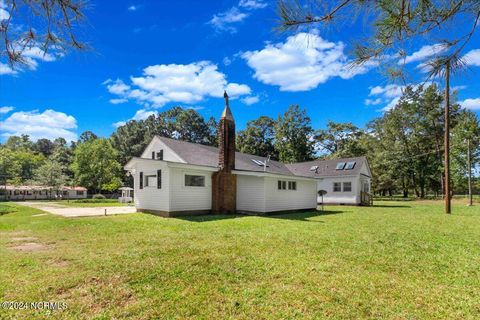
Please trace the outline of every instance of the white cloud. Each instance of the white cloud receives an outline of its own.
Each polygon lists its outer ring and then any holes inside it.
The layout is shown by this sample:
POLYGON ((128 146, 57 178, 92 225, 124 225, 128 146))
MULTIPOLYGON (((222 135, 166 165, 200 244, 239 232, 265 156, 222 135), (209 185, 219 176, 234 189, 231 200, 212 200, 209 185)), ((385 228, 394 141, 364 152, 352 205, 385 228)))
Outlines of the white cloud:
POLYGON ((259 96, 249 96, 247 97, 246 97, 240 100, 245 104, 248 105, 251 105, 259 102, 259 96))
POLYGON ((382 95, 387 98, 392 98, 400 96, 405 88, 405 86, 403 86, 392 84, 390 84, 383 87, 381 86, 370 87, 370 91, 369 96, 382 95))
POLYGON ((470 51, 463 56, 463 59, 467 65, 476 66, 480 66, 480 49, 476 49, 470 51))
POLYGON ((222 63, 226 66, 229 66, 232 62, 232 60, 228 57, 224 57, 222 62, 224 62, 222 63))
POLYGON ((417 61, 421 61, 433 56, 437 55, 447 50, 448 48, 446 45, 442 44, 436 44, 432 45, 427 45, 423 46, 417 51, 403 58, 399 61, 399 65, 400 64, 406 63, 405 64, 417 61))
POLYGON ((460 102, 459 103, 463 108, 471 110, 476 110, 474 111, 480 110, 480 98, 473 98, 475 99, 470 98, 460 102))
POLYGON ((2 136, 7 137, 13 135, 17 135, 26 134, 30 136, 32 140, 36 140, 42 138, 54 139, 59 137, 63 137, 68 141, 77 139, 77 135, 73 130, 77 128, 77 124, 76 120, 73 116, 60 112, 48 109, 41 113, 37 110, 31 111, 22 111, 13 113, 6 119, 0 123, 0 131, 2 132, 2 136))
POLYGON ((0 114, 6 114, 14 110, 14 107, 10 106, 2 106, 4 107, 0 107, 0 114))
POLYGON ((109 92, 118 96, 118 99, 132 99, 145 106, 157 107, 161 107, 168 103, 173 102, 188 104, 195 104, 209 97, 221 98, 225 89, 233 99, 246 95, 250 95, 251 91, 250 87, 244 84, 232 83, 228 83, 225 74, 219 71, 217 65, 207 61, 201 61, 185 65, 181 64, 155 65, 147 67, 143 70, 142 76, 136 77, 131 77, 131 85, 125 84, 122 80, 118 79, 114 81, 109 79, 103 83, 107 88, 109 92))
POLYGON ((390 84, 385 86, 381 86, 369 87, 370 91, 369 96, 373 97, 365 100, 365 105, 377 105, 383 103, 387 103, 380 111, 386 111, 390 110, 396 106, 399 101, 400 97, 403 93, 405 86, 390 84))
POLYGON ((17 71, 13 69, 7 64, 5 64, 0 62, 0 75, 13 75, 18 73, 17 71))
POLYGON ((120 104, 128 102, 128 99, 122 98, 119 98, 115 99, 111 99, 108 101, 112 104, 120 104))
POLYGON ((378 64, 378 62, 373 61, 358 68, 350 68, 350 61, 344 53, 345 45, 341 42, 330 42, 313 33, 300 33, 296 35, 288 37, 285 43, 269 44, 262 50, 250 51, 246 52, 240 55, 255 72, 254 77, 261 82, 267 84, 280 86, 280 91, 306 91, 312 89, 334 77, 339 77, 343 79, 350 79, 356 75, 365 73, 378 64))
POLYGON ((208 23, 214 27, 218 32, 222 31, 226 31, 231 33, 235 33, 238 29, 234 26, 243 21, 250 16, 250 12, 256 10, 264 8, 269 5, 262 0, 240 0, 237 6, 234 6, 227 10, 223 12, 213 15, 212 19, 208 23))
POLYGON ((248 9, 260 9, 265 8, 268 4, 260 0, 240 0, 239 2, 239 6, 248 9))
POLYGON ((237 30, 232 24, 238 23, 242 21, 247 18, 249 14, 241 11, 236 7, 233 7, 228 10, 219 14, 215 14, 209 22, 217 31, 229 31, 227 32, 235 33, 237 30))
POLYGON ((132 5, 128 7, 129 12, 130 11, 134 11, 138 10, 138 7, 134 5, 132 5))
POLYGON ((383 99, 382 98, 372 99, 367 99, 369 98, 365 99, 365 105, 369 106, 370 105, 377 105, 382 103, 383 101, 383 99))
MULTIPOLYGON (((154 111, 143 109, 139 109, 141 110, 137 110, 134 116, 130 119, 128 120, 137 120, 135 121, 143 120, 147 119, 150 115, 156 114, 156 112, 154 111)), ((126 121, 118 121, 120 122, 113 123, 113 126, 117 128, 126 124, 128 122, 126 121)))

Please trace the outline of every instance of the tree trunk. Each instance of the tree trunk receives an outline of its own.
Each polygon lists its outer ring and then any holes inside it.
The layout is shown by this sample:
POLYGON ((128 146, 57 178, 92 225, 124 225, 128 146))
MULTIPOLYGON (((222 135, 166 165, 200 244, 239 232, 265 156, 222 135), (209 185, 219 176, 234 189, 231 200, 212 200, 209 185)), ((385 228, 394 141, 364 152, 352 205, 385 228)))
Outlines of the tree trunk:
POLYGON ((450 128, 450 94, 449 90, 450 82, 450 61, 448 61, 446 65, 445 82, 445 126, 444 149, 444 160, 445 180, 444 185, 445 193, 445 213, 450 214, 451 212, 451 203, 450 180, 450 159, 449 155, 450 137, 449 126, 450 128))

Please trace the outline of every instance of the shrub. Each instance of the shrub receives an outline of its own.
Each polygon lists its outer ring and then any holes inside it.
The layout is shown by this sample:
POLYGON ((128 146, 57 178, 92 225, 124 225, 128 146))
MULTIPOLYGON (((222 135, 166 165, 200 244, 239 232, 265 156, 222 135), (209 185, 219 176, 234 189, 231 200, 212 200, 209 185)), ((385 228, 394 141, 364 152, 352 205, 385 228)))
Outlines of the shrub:
POLYGON ((106 197, 104 195, 100 194, 96 194, 94 195, 93 195, 92 199, 106 199, 106 197))

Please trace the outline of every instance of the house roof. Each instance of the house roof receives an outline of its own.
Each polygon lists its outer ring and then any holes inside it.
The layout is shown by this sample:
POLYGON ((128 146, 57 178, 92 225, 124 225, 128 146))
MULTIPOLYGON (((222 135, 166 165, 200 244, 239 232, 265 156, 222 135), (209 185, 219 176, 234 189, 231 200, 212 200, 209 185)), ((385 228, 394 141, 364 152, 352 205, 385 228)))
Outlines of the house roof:
MULTIPOLYGON (((355 175, 359 173, 361 167, 366 160, 365 157, 328 160, 318 160, 307 162, 291 164, 285 164, 281 162, 270 160, 265 172, 276 174, 314 178, 330 176, 336 176, 355 175), (352 170, 335 170, 337 162, 348 162, 355 161, 356 163, 352 170), (318 166, 319 168, 316 173, 310 170, 312 166, 318 166)), ((213 167, 218 167, 218 160, 219 148, 193 143, 157 136, 161 141, 171 149, 188 164, 213 167)), ((256 163, 252 160, 266 162, 266 157, 257 156, 244 153, 236 152, 235 166, 235 170, 243 171, 264 172, 264 166, 256 163)))
POLYGON ((290 164, 286 164, 287 168, 295 175, 301 174, 310 177, 330 177, 351 175, 355 175, 359 174, 364 163, 366 163, 366 157, 362 156, 363 157, 357 157, 345 158, 322 160, 317 160, 306 162, 290 164), (354 167, 350 170, 342 169, 344 170, 336 170, 337 164, 342 162, 345 163, 351 162, 355 162, 354 167), (317 166, 319 168, 312 169, 317 166))
MULTIPOLYGON (((12 185, 0 185, 0 189, 13 190, 17 190, 21 191, 26 190, 26 191, 41 190, 48 190, 54 188, 50 186, 26 185, 17 185, 19 186, 12 185)), ((83 191, 87 191, 87 189, 83 187, 77 186, 73 187, 67 186, 63 186, 59 188, 62 190, 83 191)))

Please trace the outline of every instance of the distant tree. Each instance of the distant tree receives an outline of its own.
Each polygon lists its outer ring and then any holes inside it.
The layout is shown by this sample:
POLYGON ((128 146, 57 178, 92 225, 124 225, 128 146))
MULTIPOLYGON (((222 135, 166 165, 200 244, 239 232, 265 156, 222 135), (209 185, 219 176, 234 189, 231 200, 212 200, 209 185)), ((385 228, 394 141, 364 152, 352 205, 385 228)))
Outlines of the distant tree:
POLYGON ((467 180, 468 174, 468 160, 467 156, 468 152, 467 147, 469 139, 470 147, 470 157, 473 172, 475 165, 480 162, 480 122, 477 116, 474 112, 463 110, 458 115, 456 124, 452 131, 452 176, 453 188, 457 193, 461 192, 465 194, 468 190, 467 180))
POLYGON ((264 156, 270 155, 273 160, 278 160, 278 153, 275 149, 275 120, 266 116, 262 116, 255 120, 248 121, 246 129, 242 130, 237 133, 237 147, 240 152, 252 154, 260 156, 264 156))
POLYGON ((50 188, 50 192, 60 190, 67 182, 68 178, 64 175, 64 171, 61 163, 51 160, 47 160, 40 167, 35 170, 33 178, 33 183, 50 188))
POLYGON ((298 105, 292 105, 284 114, 278 117, 275 126, 275 149, 279 155, 279 160, 286 163, 291 163, 312 160, 314 156, 314 144, 313 137, 314 131, 311 125, 311 120, 307 115, 306 110, 301 110, 298 105))
POLYGON ((54 143, 51 140, 43 138, 42 139, 38 139, 33 145, 33 150, 42 154, 46 157, 49 157, 53 152, 55 147, 54 143))
POLYGON ((134 120, 128 121, 125 125, 118 127, 116 131, 111 135, 112 144, 119 152, 119 163, 124 164, 133 156, 140 156, 146 146, 155 135, 191 142, 209 145, 217 145, 216 134, 217 124, 214 118, 210 118, 207 122, 196 110, 190 109, 183 109, 180 107, 175 107, 171 109, 157 114, 150 115, 147 119, 138 121, 134 120))
POLYGON ((71 168, 74 173, 76 183, 89 189, 97 193, 101 191, 113 191, 119 188, 122 184, 121 178, 123 174, 121 166, 118 161, 118 152, 112 145, 109 139, 98 138, 78 145, 74 152, 74 159, 71 168))
POLYGON ((327 129, 317 130, 315 133, 315 139, 320 152, 323 152, 331 155, 334 157, 348 157, 361 156, 365 155, 365 149, 361 146, 360 140, 364 133, 361 129, 349 122, 347 123, 337 123, 330 120, 327 124, 327 129))
POLYGON ((91 131, 84 131, 80 136, 79 141, 82 142, 86 142, 90 140, 96 139, 99 137, 91 131))
POLYGON ((22 180, 22 166, 20 162, 16 158, 15 152, 9 148, 2 146, 0 149, 0 182, 2 185, 8 183, 12 184, 17 185, 21 184, 22 180))
POLYGON ((31 150, 33 145, 33 144, 28 135, 23 134, 20 136, 10 136, 7 140, 4 146, 12 150, 16 150, 20 149, 27 150, 31 150))
POLYGON ((5 0, 2 7, 3 15, 1 22, 0 35, 0 58, 13 67, 32 64, 31 59, 27 53, 32 51, 36 54, 46 54, 52 51, 59 55, 70 49, 83 49, 87 46, 79 40, 76 34, 76 30, 84 17, 87 1, 81 0, 5 0))

